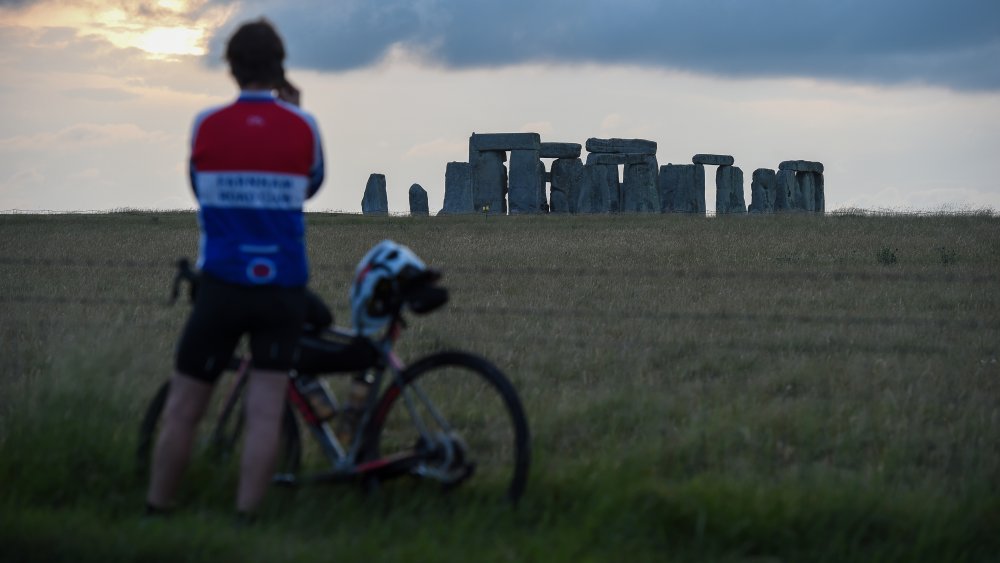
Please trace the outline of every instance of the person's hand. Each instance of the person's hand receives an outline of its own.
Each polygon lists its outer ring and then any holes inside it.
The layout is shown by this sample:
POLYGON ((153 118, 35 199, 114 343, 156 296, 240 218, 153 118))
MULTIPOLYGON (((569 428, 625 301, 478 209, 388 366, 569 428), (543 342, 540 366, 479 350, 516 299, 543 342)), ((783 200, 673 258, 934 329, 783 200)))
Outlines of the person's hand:
POLYGON ((296 106, 300 106, 301 94, 300 90, 289 82, 286 79, 280 87, 279 87, 277 91, 279 99, 296 106))

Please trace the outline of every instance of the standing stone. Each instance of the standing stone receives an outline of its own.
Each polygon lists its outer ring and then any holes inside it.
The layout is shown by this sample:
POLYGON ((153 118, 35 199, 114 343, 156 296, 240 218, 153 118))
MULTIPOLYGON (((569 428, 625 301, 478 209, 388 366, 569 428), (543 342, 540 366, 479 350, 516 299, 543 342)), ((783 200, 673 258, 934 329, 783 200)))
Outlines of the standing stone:
POLYGON ((688 174, 685 165, 674 165, 673 163, 661 166, 658 179, 658 188, 661 205, 661 212, 689 212, 689 206, 684 193, 688 188, 685 176, 688 174))
POLYGON ((705 175, 704 166, 699 164, 685 165, 668 164, 661 167, 658 182, 658 189, 662 212, 695 213, 704 214, 706 210, 705 195, 705 175))
POLYGON ((540 159, 538 150, 511 150, 509 173, 509 209, 511 214, 519 214, 538 213, 546 203, 541 195, 544 191, 544 167, 539 171, 540 159))
POLYGON ((362 202, 362 211, 364 215, 388 215, 388 209, 386 183, 386 177, 382 174, 373 173, 369 177, 364 194, 362 202))
POLYGON ((730 166, 734 165, 734 157, 727 155, 705 154, 697 154, 693 156, 692 161, 695 164, 722 166, 730 166))
POLYGON ((743 172, 739 167, 731 166, 718 166, 716 176, 716 214, 747 213, 743 189, 743 172))
POLYGON ((578 213, 607 213, 609 209, 609 192, 607 179, 608 169, 613 170, 617 182, 617 167, 612 167, 600 165, 584 165, 576 207, 578 213))
POLYGON ((795 202, 795 208, 809 212, 815 211, 815 191, 814 174, 811 172, 795 172, 796 180, 799 186, 798 196, 795 202))
POLYGON ((561 158, 554 161, 551 166, 551 183, 550 196, 552 213, 577 213, 580 193, 584 182, 585 168, 580 158, 561 158))
POLYGON ((488 214, 507 214, 507 170, 504 164, 506 160, 506 153, 502 151, 470 151, 470 160, 473 194, 473 207, 476 212, 482 212, 485 206, 489 207, 488 214))
POLYGON ((626 212, 654 213, 659 212, 660 206, 657 182, 658 165, 655 156, 645 156, 642 162, 626 164, 621 192, 622 198, 621 211, 626 212))
POLYGON ((427 192, 418 184, 412 184, 408 193, 409 197, 410 213, 411 216, 429 216, 429 208, 427 192))
POLYGON ((793 211, 795 208, 795 202, 798 197, 799 188, 796 179, 796 173, 791 170, 779 170, 776 175, 776 179, 774 209, 776 212, 787 211, 793 211))
POLYGON ((591 138, 586 141, 586 151, 593 153, 627 153, 649 155, 655 155, 657 148, 657 142, 639 139, 621 139, 615 138, 607 139, 591 138))
POLYGON ((603 209, 590 211, 591 213, 618 212, 621 210, 621 190, 618 166, 614 165, 592 164, 586 166, 591 169, 591 178, 595 189, 605 194, 601 199, 604 203, 603 209))
POLYGON ((606 169, 603 175, 598 176, 600 182, 606 183, 609 193, 609 212, 621 212, 624 199, 624 188, 619 181, 618 174, 618 166, 623 165, 627 171, 630 164, 646 164, 649 155, 633 153, 589 153, 585 164, 592 167, 605 167, 606 169))
POLYGON ((465 214, 474 212, 473 196, 470 164, 465 162, 448 162, 446 170, 444 204, 442 214, 465 214))
POLYGON ((775 201, 776 175, 775 171, 770 169, 761 168, 755 170, 752 177, 751 192, 751 203, 747 211, 753 213, 773 213, 775 206, 775 201))
POLYGON ((825 182, 823 172, 814 173, 815 194, 815 206, 814 210, 819 213, 825 213, 825 182))

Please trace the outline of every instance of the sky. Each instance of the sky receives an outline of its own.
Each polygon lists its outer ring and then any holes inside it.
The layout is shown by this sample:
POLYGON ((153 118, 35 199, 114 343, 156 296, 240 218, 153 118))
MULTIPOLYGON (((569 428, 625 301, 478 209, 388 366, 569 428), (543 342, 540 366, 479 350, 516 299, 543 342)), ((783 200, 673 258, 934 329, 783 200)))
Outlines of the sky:
MULTIPOLYGON (((640 138, 657 141, 659 164, 686 163, 697 153, 731 154, 744 172, 747 204, 753 169, 776 168, 783 159, 824 162, 827 209, 861 208, 918 211, 1000 209, 1000 184, 992 167, 1000 151, 1000 4, 997 0, 571 0, 289 0, 279 3, 256 0, 0 0, 0 211, 98 211, 114 209, 190 209, 196 205, 186 175, 191 120, 201 109, 230 102, 237 93, 220 53, 238 23, 264 16, 276 24, 288 48, 287 76, 301 88, 303 107, 317 117, 323 136, 328 179, 307 210, 358 212, 369 174, 386 174, 391 212, 408 212, 407 190, 416 182, 427 190, 433 212, 442 207, 446 163, 467 160, 471 133, 537 132, 543 141, 584 143, 590 137, 640 138)), ((714 208, 714 174, 708 169, 708 209, 714 208)))

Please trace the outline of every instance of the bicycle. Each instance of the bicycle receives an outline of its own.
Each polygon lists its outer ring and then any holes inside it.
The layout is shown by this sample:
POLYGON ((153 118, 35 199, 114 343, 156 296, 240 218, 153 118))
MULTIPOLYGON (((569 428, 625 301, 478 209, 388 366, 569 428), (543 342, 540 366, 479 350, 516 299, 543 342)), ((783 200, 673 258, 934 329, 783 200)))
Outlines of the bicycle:
MULTIPOLYGON (((503 489, 505 497, 516 504, 525 491, 530 461, 530 440, 527 419, 515 387, 499 369, 480 356, 460 351, 437 352, 405 365, 393 350, 407 324, 403 314, 406 309, 425 314, 447 302, 447 291, 439 303, 427 303, 427 293, 403 293, 390 311, 391 319, 381 335, 365 336, 339 326, 310 331, 302 338, 298 363, 289 376, 278 463, 273 482, 288 485, 328 482, 359 481, 369 488, 394 477, 411 476, 440 484, 447 491, 474 477, 503 489), (350 376, 369 385, 370 391, 358 412, 356 427, 346 444, 336 434, 333 422, 349 411, 334 399, 325 381, 332 376, 350 376), (300 422, 306 426, 319 448, 322 470, 304 471, 300 422), (325 390, 334 414, 322 413, 306 393, 317 392, 317 385, 325 390), (496 412, 486 411, 491 395, 496 412)), ((226 393, 213 393, 214 406, 201 425, 200 447, 215 463, 233 457, 244 424, 240 402, 253 361, 248 357, 233 357, 226 371, 234 373, 226 393)), ((140 427, 137 454, 139 472, 148 473, 153 444, 169 387, 169 380, 161 386, 148 406, 140 427)), ((191 281, 192 298, 198 279, 182 259, 172 295, 176 299, 180 279, 191 281)), ((433 283, 440 275, 429 270, 433 283)))

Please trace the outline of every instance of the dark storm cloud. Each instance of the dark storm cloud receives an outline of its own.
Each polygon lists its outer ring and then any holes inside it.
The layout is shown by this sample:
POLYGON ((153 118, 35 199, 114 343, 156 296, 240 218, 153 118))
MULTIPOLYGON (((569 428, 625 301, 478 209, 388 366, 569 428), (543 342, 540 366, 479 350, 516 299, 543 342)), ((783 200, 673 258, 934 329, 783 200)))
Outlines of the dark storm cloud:
POLYGON ((261 0, 241 3, 242 16, 266 15, 280 26, 295 65, 339 72, 375 63, 396 43, 438 64, 454 68, 503 66, 534 62, 631 64, 739 77, 810 77, 882 84, 920 83, 972 90, 999 90, 1000 78, 1000 3, 996 0, 703 0, 506 0, 384 0, 376 3, 357 0, 298 0, 275 6, 261 0))
POLYGON ((19 8, 33 4, 37 3, 37 0, 0 0, 0 9, 13 8, 19 8))

